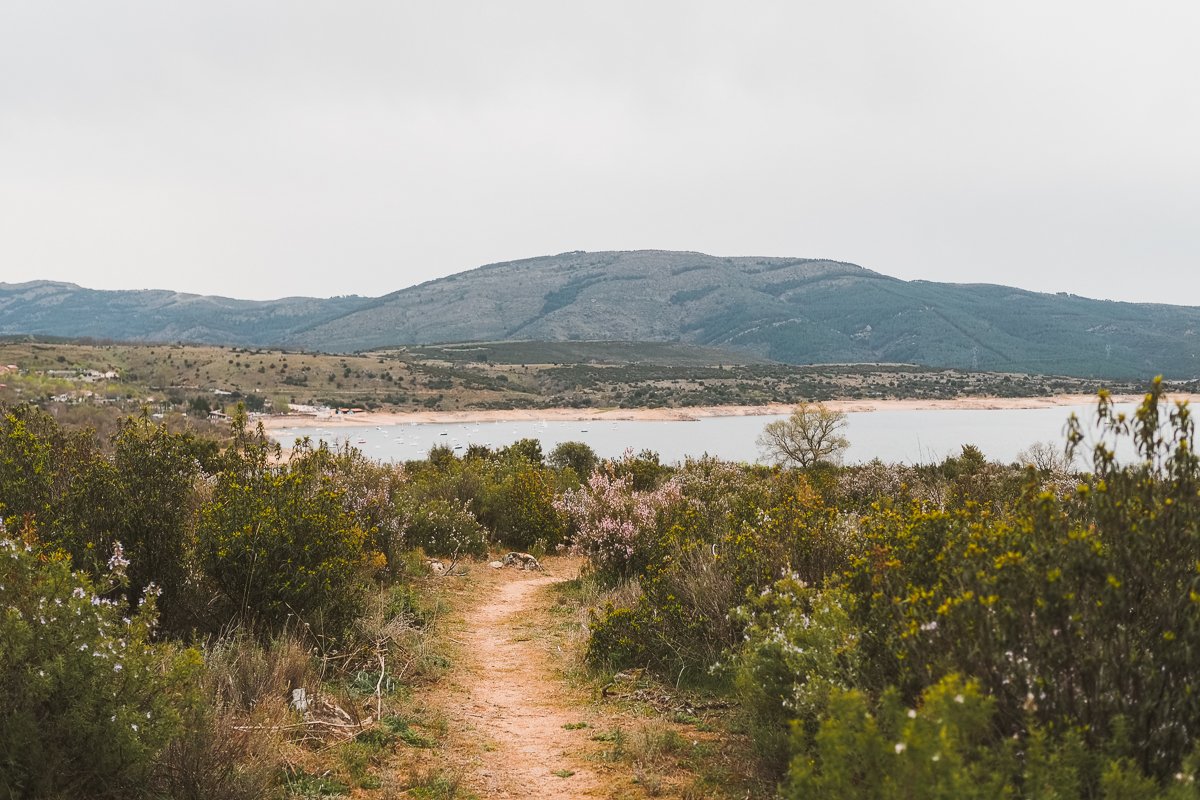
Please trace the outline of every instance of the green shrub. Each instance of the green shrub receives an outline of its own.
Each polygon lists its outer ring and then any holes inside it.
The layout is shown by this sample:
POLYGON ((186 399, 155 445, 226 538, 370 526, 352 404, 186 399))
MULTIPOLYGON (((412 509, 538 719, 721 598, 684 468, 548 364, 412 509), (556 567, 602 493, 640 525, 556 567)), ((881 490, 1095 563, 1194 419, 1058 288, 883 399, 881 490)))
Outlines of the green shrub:
POLYGON ((421 548, 431 555, 451 555, 456 554, 481 556, 487 553, 486 531, 465 507, 439 499, 431 499, 416 507, 411 513, 405 536, 406 545, 411 548, 421 548))
MULTIPOLYGON (((633 531, 628 538, 628 568, 640 576, 642 592, 633 609, 614 609, 593 624, 587 659, 594 663, 653 667, 679 681, 680 675, 703 676, 724 650, 734 648, 741 639, 741 623, 730 615, 734 608, 776 581, 789 564, 799 579, 818 587, 844 566, 849 548, 834 511, 825 508, 803 478, 759 483, 749 480, 741 469, 703 461, 691 462, 655 494, 674 488, 677 497, 655 517, 649 532, 633 531)), ((598 471, 589 482, 596 509, 619 508, 620 493, 598 471)))
POLYGON ((70 516, 58 540, 72 555, 74 563, 94 569, 98 560, 110 556, 114 541, 120 541, 130 562, 127 607, 136 609, 144 586, 154 581, 164 592, 156 603, 162 615, 161 628, 171 632, 186 631, 194 620, 194 587, 191 583, 190 562, 193 556, 192 526, 195 504, 194 483, 199 471, 195 453, 197 442, 190 434, 169 434, 165 425, 153 425, 147 413, 140 416, 123 419, 111 441, 111 458, 94 460, 73 502, 70 516))
POLYGON ((229 470, 219 476, 212 500, 200 510, 199 539, 202 568, 222 594, 228 611, 244 623, 264 633, 280 631, 291 615, 311 626, 315 633, 336 637, 341 635, 361 610, 366 577, 382 565, 382 558, 367 549, 368 539, 342 507, 342 493, 325 478, 301 471, 280 470, 239 475, 229 470))
POLYGON ((408 487, 408 475, 404 467, 373 461, 347 443, 339 450, 330 450, 323 441, 315 450, 307 439, 297 441, 288 469, 322 476, 332 488, 340 492, 343 509, 366 536, 372 551, 382 553, 390 567, 401 564, 405 548, 404 531, 407 521, 403 503, 408 487))
POLYGON ((194 700, 189 684, 200 660, 194 650, 179 653, 151 641, 155 612, 153 587, 139 610, 128 618, 106 595, 121 587, 123 565, 118 551, 107 584, 95 585, 87 576, 71 570, 69 560, 46 549, 26 527, 23 540, 0 540, 0 793, 7 797, 127 797, 140 795, 148 783, 159 751, 181 731, 179 710, 194 700))
POLYGON ((494 530, 497 541, 507 547, 526 551, 538 543, 547 550, 554 550, 563 542, 565 531, 564 519, 554 505, 555 497, 554 487, 545 471, 527 466, 521 466, 509 472, 492 496, 497 507, 493 510, 494 530))
MULTIPOLYGON (((648 449, 644 449, 635 456, 630 447, 619 461, 611 462, 614 474, 617 479, 628 478, 632 489, 637 492, 651 492, 672 473, 671 468, 661 464, 659 454, 648 449)), ((581 474, 581 478, 587 477, 581 474)))
POLYGON ((1069 729, 1054 737, 1035 724, 1017 736, 998 739, 995 735, 995 699, 982 693, 977 683, 951 675, 925 690, 915 708, 906 707, 895 690, 889 690, 873 705, 857 690, 833 689, 826 710, 813 731, 797 725, 794 736, 795 752, 781 796, 793 800, 856 800, 863 798, 950 800, 1003 797, 1064 800, 1197 800, 1200 790, 1195 781, 1197 758, 1190 755, 1182 770, 1161 786, 1133 761, 1113 754, 1123 750, 1119 720, 1116 737, 1090 753, 1076 730, 1069 729), (1098 780, 1088 781, 1088 774, 1098 775, 1098 780))
MULTIPOLYGON (((1192 450, 1193 424, 1187 407, 1173 408, 1163 427, 1157 386, 1133 417, 1118 416, 1103 397, 1097 422, 1104 441, 1095 449, 1094 470, 1070 503, 1040 490, 1037 476, 1030 467, 1026 493, 1007 519, 997 519, 987 508, 971 503, 954 512, 924 512, 915 507, 881 510, 863 522, 864 546, 846 574, 852 619, 862 633, 864 671, 860 685, 873 693, 895 685, 908 703, 951 672, 974 676, 997 704, 996 725, 1005 736, 1022 732, 1029 708, 1038 724, 1058 730, 1081 728, 1091 749, 1112 737, 1115 719, 1126 720, 1128 750, 1120 754, 1160 781, 1174 774, 1192 748, 1200 705, 1191 654, 1200 648, 1200 589, 1195 566, 1200 560, 1200 462, 1192 450), (1112 455, 1116 438, 1132 438, 1140 453, 1136 462, 1120 466, 1112 455)), ((1075 444, 1083 437, 1076 422, 1075 444)))
POLYGON ((812 732, 819 718, 826 712, 831 692, 851 689, 857 676, 856 632, 845 609, 846 597, 839 589, 816 590, 793 576, 779 580, 747 606, 733 611, 733 618, 744 625, 745 643, 734 666, 737 690, 748 713, 749 725, 760 755, 779 774, 787 766, 791 753, 791 722, 797 721, 801 730, 812 732))
POLYGON ((858 691, 833 690, 810 747, 802 741, 789 773, 785 798, 827 800, 918 797, 933 800, 965 800, 1002 797, 1013 782, 1016 763, 1010 746, 988 747, 993 701, 979 692, 978 687, 951 676, 926 692, 918 709, 905 709, 894 691, 886 694, 874 709, 858 691))
POLYGON ((4 490, 3 502, 6 506, 1 521, 11 530, 19 530, 25 515, 35 516, 42 538, 47 541, 59 538, 59 519, 63 514, 62 503, 78 486, 96 456, 97 446, 90 431, 67 433, 61 430, 53 418, 32 404, 25 403, 11 409, 5 409, 0 423, 0 485, 4 490))
POLYGON ((552 450, 547 460, 550 466, 559 470, 572 469, 579 480, 585 480, 591 475, 599 460, 594 450, 584 442, 562 442, 552 450))

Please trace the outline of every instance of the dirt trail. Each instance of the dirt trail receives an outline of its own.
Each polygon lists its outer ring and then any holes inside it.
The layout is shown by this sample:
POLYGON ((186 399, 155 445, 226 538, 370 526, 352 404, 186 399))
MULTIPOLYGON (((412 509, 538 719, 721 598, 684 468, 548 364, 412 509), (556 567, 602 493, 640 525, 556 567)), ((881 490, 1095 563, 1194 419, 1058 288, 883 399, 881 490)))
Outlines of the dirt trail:
POLYGON ((516 578, 498 583, 482 602, 465 613, 465 628, 455 633, 463 638, 465 654, 473 662, 459 684, 467 696, 459 713, 487 745, 472 757, 467 779, 482 796, 502 798, 576 798, 594 796, 602 784, 593 764, 582 759, 578 753, 588 748, 588 730, 566 730, 563 725, 578 722, 584 709, 573 703, 573 692, 565 682, 557 678, 547 650, 553 646, 528 624, 537 611, 539 589, 562 578, 517 572, 516 578), (564 779, 554 772, 574 772, 564 779))

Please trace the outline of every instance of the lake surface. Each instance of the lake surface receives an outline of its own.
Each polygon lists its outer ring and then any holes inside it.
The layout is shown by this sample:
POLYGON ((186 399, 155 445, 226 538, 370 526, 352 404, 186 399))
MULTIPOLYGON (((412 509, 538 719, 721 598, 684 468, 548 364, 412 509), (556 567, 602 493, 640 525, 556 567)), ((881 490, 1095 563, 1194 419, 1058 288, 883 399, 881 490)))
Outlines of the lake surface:
MULTIPOLYGON (((274 432, 273 437, 287 447, 298 437, 307 436, 339 446, 347 441, 372 458, 400 461, 424 458, 429 448, 441 444, 464 449, 471 443, 503 448, 523 438, 539 438, 545 454, 564 441, 586 442, 603 458, 618 458, 626 448, 655 450, 666 463, 681 461, 687 456, 714 455, 726 460, 754 462, 760 459, 754 442, 765 425, 781 416, 711 417, 695 421, 486 422, 482 423, 418 424, 322 428, 295 428, 274 432)), ((882 410, 848 413, 845 434, 851 443, 845 462, 865 462, 878 457, 885 462, 928 463, 959 453, 963 444, 975 444, 989 460, 1008 462, 1016 460, 1017 453, 1037 441, 1047 441, 1059 447, 1065 444, 1066 423, 1072 411, 1085 421, 1094 418, 1095 404, 1036 409, 1000 410, 882 410)), ((1121 457, 1132 455, 1121 449, 1121 457)))

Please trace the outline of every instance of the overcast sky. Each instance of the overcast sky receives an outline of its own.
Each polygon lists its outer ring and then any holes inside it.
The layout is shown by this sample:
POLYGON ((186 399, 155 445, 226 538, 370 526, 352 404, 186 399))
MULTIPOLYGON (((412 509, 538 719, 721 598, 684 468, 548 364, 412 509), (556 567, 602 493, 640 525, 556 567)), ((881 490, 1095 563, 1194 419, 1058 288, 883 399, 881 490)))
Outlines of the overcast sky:
POLYGON ((723 255, 828 257, 906 279, 999 283, 1122 300, 1200 304, 1200 4, 1193 2, 852 2, 428 2, 0 2, 0 281, 64 280, 95 288, 164 288, 258 299, 295 295, 380 294, 489 263, 574 250, 674 249, 723 255))

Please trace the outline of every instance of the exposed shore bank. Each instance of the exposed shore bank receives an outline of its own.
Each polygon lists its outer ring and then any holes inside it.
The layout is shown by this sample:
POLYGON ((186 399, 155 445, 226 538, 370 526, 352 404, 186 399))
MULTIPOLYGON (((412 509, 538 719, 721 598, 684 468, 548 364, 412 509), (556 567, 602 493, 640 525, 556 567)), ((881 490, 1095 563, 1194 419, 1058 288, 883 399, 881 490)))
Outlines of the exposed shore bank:
MULTIPOLYGON (((350 415, 308 414, 265 415, 261 421, 268 430, 277 430, 298 427, 342 427, 420 423, 444 424, 478 422, 525 421, 687 421, 715 417, 783 415, 791 413, 795 406, 787 404, 770 404, 757 406, 718 406, 675 408, 610 409, 576 408, 498 410, 469 409, 457 411, 367 412, 350 415)), ((973 397, 943 400, 937 399, 841 400, 825 402, 826 408, 854 413, 882 410, 982 410, 1033 409, 1096 403, 1096 395, 1065 394, 1046 397, 1013 398, 973 397)), ((1200 401, 1200 394, 1174 394, 1167 397, 1171 401, 1187 401, 1194 404, 1200 401)), ((1114 403, 1141 403, 1143 395, 1113 395, 1114 403)))

